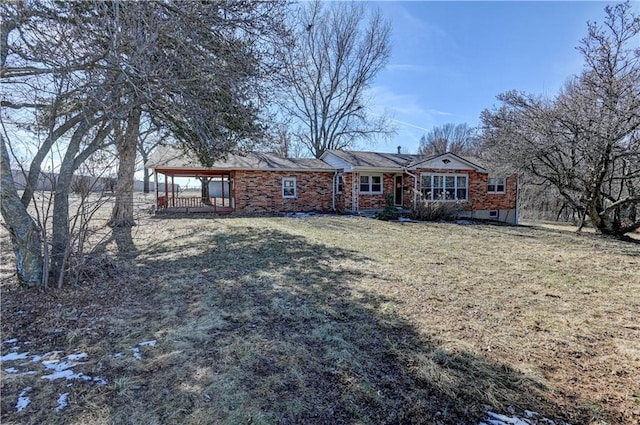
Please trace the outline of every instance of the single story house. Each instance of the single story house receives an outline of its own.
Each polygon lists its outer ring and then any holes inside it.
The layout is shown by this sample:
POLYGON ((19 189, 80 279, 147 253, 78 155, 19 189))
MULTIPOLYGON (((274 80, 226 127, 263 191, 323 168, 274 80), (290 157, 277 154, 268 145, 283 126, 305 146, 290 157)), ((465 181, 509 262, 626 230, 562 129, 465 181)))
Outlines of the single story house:
POLYGON ((211 198, 203 204, 201 198, 184 198, 175 193, 157 193, 157 210, 215 211, 222 213, 250 214, 296 212, 330 212, 359 213, 380 210, 386 206, 388 196, 392 196, 393 204, 399 208, 410 209, 419 198, 439 202, 461 201, 465 203, 464 215, 470 218, 489 219, 517 224, 517 177, 494 174, 479 164, 480 159, 466 158, 450 153, 428 156, 406 154, 337 150, 327 150, 320 159, 300 158, 284 158, 268 153, 251 153, 245 156, 231 155, 209 167, 203 167, 180 151, 170 147, 160 147, 152 154, 146 166, 154 171, 155 177, 164 176, 165 187, 172 187, 174 177, 192 177, 209 179, 211 198))

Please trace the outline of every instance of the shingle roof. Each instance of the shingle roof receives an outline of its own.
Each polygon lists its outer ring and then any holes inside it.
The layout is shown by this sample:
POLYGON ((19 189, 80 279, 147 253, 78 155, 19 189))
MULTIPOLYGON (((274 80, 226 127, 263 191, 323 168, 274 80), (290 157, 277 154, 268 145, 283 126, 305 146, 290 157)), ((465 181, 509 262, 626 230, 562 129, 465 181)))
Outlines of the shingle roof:
POLYGON ((172 147, 158 147, 151 155, 145 166, 151 168, 194 169, 229 170, 293 170, 310 171, 314 170, 327 171, 332 171, 333 169, 330 165, 318 159, 312 158, 284 158, 271 153, 252 152, 245 156, 234 154, 227 155, 226 159, 217 161, 210 167, 204 167, 192 156, 187 154, 183 151, 172 147))
MULTIPOLYGON (((391 169, 392 168, 410 168, 415 165, 434 159, 447 154, 422 155, 408 154, 388 153, 357 151, 329 150, 328 152, 338 157, 352 165, 353 167, 391 169)), ((478 168, 484 168, 479 158, 471 157, 464 157, 450 153, 448 153, 478 168)))
POLYGON ((388 168, 406 167, 413 163, 420 161, 424 161, 436 156, 425 156, 409 154, 387 153, 359 151, 329 150, 329 152, 347 162, 355 167, 388 168))

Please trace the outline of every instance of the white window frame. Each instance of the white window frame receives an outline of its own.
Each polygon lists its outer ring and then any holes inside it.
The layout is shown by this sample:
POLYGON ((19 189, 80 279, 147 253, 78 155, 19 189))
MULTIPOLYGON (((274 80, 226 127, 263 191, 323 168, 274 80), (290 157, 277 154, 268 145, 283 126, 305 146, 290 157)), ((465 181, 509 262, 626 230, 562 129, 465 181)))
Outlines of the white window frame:
POLYGON ((506 193, 506 178, 502 177, 489 177, 488 180, 487 193, 499 194, 503 194, 506 193), (502 186, 503 190, 498 190, 498 186, 502 186), (502 184, 499 183, 501 182, 502 184))
POLYGON ((384 180, 383 178, 383 174, 379 174, 375 173, 376 174, 360 174, 358 179, 358 183, 359 193, 364 194, 382 194, 384 189, 383 184, 384 180), (374 184, 372 179, 377 176, 380 180, 380 191, 373 191, 372 189, 374 184), (368 190, 364 191, 362 189, 362 184, 363 186, 362 180, 363 176, 367 178, 368 182, 367 181, 368 190))
POLYGON ((421 178, 420 180, 422 193, 424 194, 426 188, 428 195, 427 200, 432 201, 448 202, 465 201, 469 200, 469 174, 436 173, 421 173, 421 178), (443 186, 443 190, 447 191, 446 181, 446 177, 454 177, 454 187, 452 188, 454 196, 452 199, 434 199, 434 177, 442 177, 443 186), (465 180, 465 199, 460 199, 457 197, 458 187, 458 178, 463 177, 465 180), (423 184, 425 178, 429 178, 429 186, 425 187, 423 184))
POLYGON ((498 219, 499 217, 499 210, 490 210, 489 213, 489 218, 492 219, 498 219))
POLYGON ((338 174, 336 177, 336 194, 341 194, 343 193, 344 179, 342 174, 338 174))
POLYGON ((296 199, 297 197, 297 181, 296 177, 283 177, 282 180, 282 197, 285 199, 296 199), (293 194, 294 195, 287 195, 285 194, 286 190, 292 188, 289 186, 287 186, 286 182, 292 182, 293 194))

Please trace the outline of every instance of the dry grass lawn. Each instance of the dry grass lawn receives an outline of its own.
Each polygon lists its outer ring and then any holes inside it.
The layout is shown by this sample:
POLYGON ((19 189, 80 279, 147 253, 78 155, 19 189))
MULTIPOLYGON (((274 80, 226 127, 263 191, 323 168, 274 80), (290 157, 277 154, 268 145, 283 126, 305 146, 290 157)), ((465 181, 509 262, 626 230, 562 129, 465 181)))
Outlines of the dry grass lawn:
MULTIPOLYGON (((139 424, 479 424, 488 406, 495 412, 532 410, 557 421, 578 424, 638 424, 640 412, 640 245, 582 235, 528 227, 423 223, 392 223, 354 217, 258 218, 193 217, 142 217, 134 231, 135 250, 110 259, 114 244, 104 243, 105 253, 96 253, 97 266, 82 285, 61 290, 29 291, 17 287, 12 277, 2 282, 2 355, 27 352, 23 360, 6 360, 2 366, 2 423, 139 424), (44 372, 75 354, 86 354, 72 369, 87 379, 42 379, 44 372), (44 367, 32 356, 47 354, 48 362, 44 367), (29 397, 29 404, 18 410, 19 398, 29 397)), ((11 271, 7 234, 1 238, 4 276, 11 271)))

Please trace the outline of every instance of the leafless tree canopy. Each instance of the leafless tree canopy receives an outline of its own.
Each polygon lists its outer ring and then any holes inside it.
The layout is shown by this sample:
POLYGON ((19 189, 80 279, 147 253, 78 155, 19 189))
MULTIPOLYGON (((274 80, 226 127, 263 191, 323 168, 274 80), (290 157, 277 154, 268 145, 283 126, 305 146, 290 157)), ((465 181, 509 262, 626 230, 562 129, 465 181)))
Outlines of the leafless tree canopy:
POLYGON ((493 157, 517 170, 525 171, 556 188, 569 206, 586 218, 602 233, 620 236, 640 227, 640 95, 640 17, 634 15, 629 3, 606 8, 605 24, 588 23, 588 33, 578 48, 585 57, 584 73, 572 79, 554 99, 546 99, 513 91, 498 96, 503 105, 496 110, 483 112, 482 119, 485 126, 484 136, 493 157))
POLYGON ((287 89, 282 106, 293 119, 295 140, 304 145, 316 157, 320 157, 327 149, 337 149, 349 147, 357 140, 369 140, 377 136, 390 134, 393 130, 385 117, 376 117, 369 113, 366 92, 376 75, 386 64, 390 55, 390 27, 377 12, 366 17, 364 5, 360 3, 327 3, 317 1, 302 4, 296 24, 295 45, 285 56, 287 89))
MULTIPOLYGON (((22 207, 2 211, 7 225, 17 238, 36 237, 26 230, 28 221, 15 219, 19 215, 25 216, 44 163, 57 151, 57 183, 53 211, 53 233, 51 237, 51 271, 56 282, 62 279, 69 246, 69 190, 74 172, 91 156, 104 149, 116 152, 119 161, 115 208, 112 217, 113 226, 133 225, 131 192, 141 122, 149 118, 158 129, 168 131, 183 147, 196 153, 204 166, 232 151, 245 149, 261 137, 265 126, 262 111, 268 100, 268 84, 277 74, 287 32, 284 25, 287 4, 283 1, 249 2, 225 1, 204 2, 156 1, 135 2, 117 1, 59 2, 35 0, 27 2, 7 2, 0 5, 3 24, 0 33, 2 67, 0 74, 7 95, 2 98, 3 109, 9 111, 3 118, 2 154, 4 159, 16 162, 21 153, 15 142, 16 129, 32 132, 34 143, 29 149, 28 183, 21 200, 22 207), (25 230, 17 233, 15 225, 25 230)), ((48 266, 42 263, 18 274, 25 283, 42 282, 42 273, 37 274, 35 268, 48 266)), ((1 187, 3 200, 15 199, 15 188, 9 178, 1 187)), ((23 255, 28 245, 13 239, 16 256, 23 255)))
POLYGON ((470 155, 477 156, 479 153, 479 144, 477 134, 477 129, 471 127, 465 123, 456 125, 450 123, 441 126, 435 127, 421 138, 418 150, 418 154, 425 155, 441 154, 447 152, 452 152, 459 155, 470 155))

